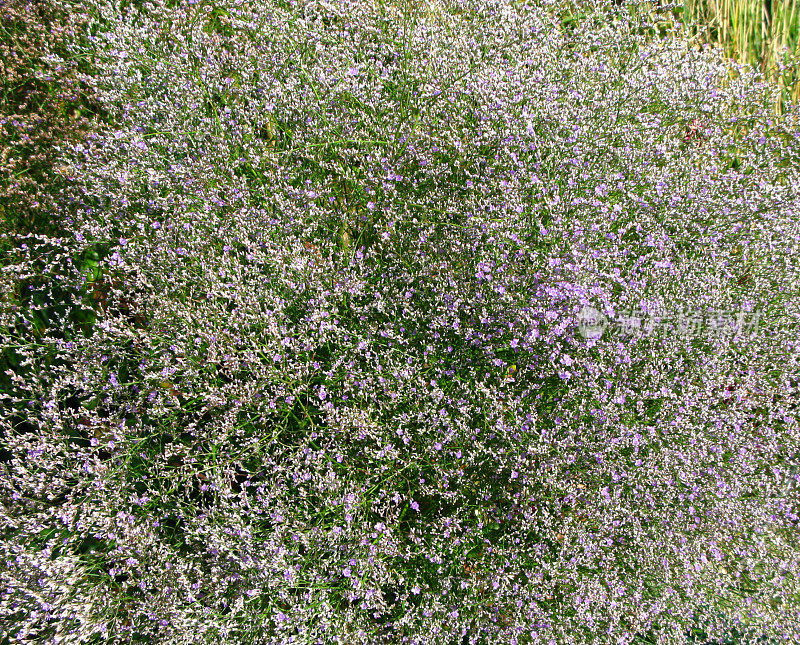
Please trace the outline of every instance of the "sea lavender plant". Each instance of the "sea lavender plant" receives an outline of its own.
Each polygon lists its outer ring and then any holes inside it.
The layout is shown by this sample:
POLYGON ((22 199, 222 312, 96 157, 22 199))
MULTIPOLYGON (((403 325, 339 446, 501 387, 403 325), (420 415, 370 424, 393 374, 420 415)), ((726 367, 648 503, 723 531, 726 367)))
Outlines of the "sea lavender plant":
POLYGON ((96 0, 88 45, 98 68, 91 80, 114 124, 62 152, 78 185, 64 197, 70 235, 16 238, 15 255, 3 264, 3 343, 18 359, 0 418, 3 435, 0 609, 14 642, 291 643, 685 643, 695 627, 716 639, 734 625, 744 641, 800 639, 796 482, 798 461, 797 352, 798 133, 792 114, 771 117, 765 85, 712 52, 647 38, 647 19, 630 3, 585 3, 580 25, 565 31, 554 3, 460 0, 425 2, 228 0, 119 6, 96 0), (586 338, 578 327, 586 307, 612 320, 622 313, 708 319, 721 310, 760 316, 757 330, 671 328, 586 338))
POLYGON ((79 76, 88 70, 87 58, 72 59, 67 52, 68 43, 81 38, 88 18, 70 2, 7 0, 0 5, 0 231, 22 233, 45 230, 51 234, 59 223, 48 219, 53 210, 60 211, 52 202, 64 180, 56 164, 58 145, 82 139, 97 114, 92 95, 79 76))

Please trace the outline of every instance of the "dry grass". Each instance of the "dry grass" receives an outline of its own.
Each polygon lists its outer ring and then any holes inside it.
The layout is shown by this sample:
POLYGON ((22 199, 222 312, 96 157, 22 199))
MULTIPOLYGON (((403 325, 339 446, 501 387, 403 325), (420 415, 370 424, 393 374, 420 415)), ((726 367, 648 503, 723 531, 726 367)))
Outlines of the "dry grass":
MULTIPOLYGON (((685 40, 688 46, 699 50, 705 47, 718 48, 724 56, 742 65, 751 65, 762 73, 769 95, 773 94, 776 85, 779 91, 774 103, 775 113, 786 115, 790 105, 800 106, 800 3, 796 0, 648 0, 638 2, 628 0, 609 0, 609 6, 626 4, 632 12, 647 15, 651 22, 646 34, 651 38, 660 39, 672 37, 685 40)), ((552 9, 561 19, 563 28, 576 28, 586 9, 598 0, 564 0, 553 4, 552 9)), ((731 79, 738 76, 737 70, 731 70, 731 79)), ((772 104, 773 98, 768 96, 767 100, 772 104)))
POLYGON ((800 9, 797 0, 685 0, 682 22, 687 35, 697 36, 701 42, 720 46, 726 55, 742 63, 749 64, 759 67, 767 80, 778 84, 782 91, 775 112, 782 113, 787 102, 797 104, 800 100, 800 56, 798 46, 800 42, 800 9))

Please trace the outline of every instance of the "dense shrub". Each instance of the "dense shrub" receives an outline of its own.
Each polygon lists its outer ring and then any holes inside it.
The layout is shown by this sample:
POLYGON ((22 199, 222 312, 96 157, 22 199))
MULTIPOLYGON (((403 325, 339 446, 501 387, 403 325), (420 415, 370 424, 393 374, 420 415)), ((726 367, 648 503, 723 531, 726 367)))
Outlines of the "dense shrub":
POLYGON ((0 324, 21 365, 4 400, 0 610, 19 641, 309 643, 679 643, 698 622, 712 639, 735 625, 745 643, 762 634, 784 642, 800 638, 796 489, 790 488, 798 466, 797 351, 798 132, 791 117, 771 117, 764 86, 712 53, 645 38, 648 26, 631 5, 590 4, 567 31, 543 3, 473 0, 423 3, 223 1, 116 7, 97 2, 91 40, 72 53, 95 52, 100 100, 116 124, 64 152, 76 180, 69 235, 30 237, 5 264, 3 285, 26 278, 41 313, 17 305, 9 285, 0 324), (589 306, 613 320, 631 308, 650 315, 761 314, 758 328, 675 330, 584 337, 578 324, 589 306))
POLYGON ((92 91, 82 75, 89 70, 87 58, 76 59, 69 56, 68 45, 83 36, 88 17, 71 3, 57 3, 50 0, 6 0, 0 6, 0 231, 4 236, 10 233, 53 232, 59 225, 53 200, 66 180, 56 162, 60 145, 83 139, 97 113, 92 91))
MULTIPOLYGON (((56 235, 63 230, 71 206, 63 194, 70 181, 69 170, 59 162, 60 147, 81 141, 91 130, 93 122, 102 117, 86 72, 91 70, 91 55, 73 57, 69 50, 71 44, 85 39, 88 18, 75 3, 46 0, 8 0, 0 4, 0 256, 5 264, 6 256, 16 260, 16 251, 27 247, 26 241, 30 235, 56 235)), ((46 267, 46 260, 36 264, 28 263, 26 270, 18 273, 12 269, 2 273, 3 308, 16 307, 24 310, 37 331, 47 324, 47 310, 59 301, 58 289, 47 298, 32 292, 32 286, 46 267)), ((0 351, 0 394, 9 395, 15 392, 11 376, 21 377, 23 358, 15 350, 15 342, 4 343, 0 351)))

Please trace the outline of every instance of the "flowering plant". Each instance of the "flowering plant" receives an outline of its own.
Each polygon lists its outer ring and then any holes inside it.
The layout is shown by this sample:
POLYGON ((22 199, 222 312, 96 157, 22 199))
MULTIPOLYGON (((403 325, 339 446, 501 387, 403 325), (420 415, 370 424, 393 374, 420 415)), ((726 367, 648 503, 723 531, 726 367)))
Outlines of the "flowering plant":
POLYGON ((76 181, 62 201, 69 235, 19 237, 3 269, 2 348, 14 363, 2 392, 0 612, 18 642, 409 643, 684 643, 695 628, 717 638, 734 626, 744 638, 800 639, 796 498, 786 492, 798 466, 797 363, 799 183, 793 116, 769 117, 765 88, 752 73, 729 79, 729 62, 676 41, 647 40, 647 17, 629 3, 586 2, 579 27, 566 32, 552 2, 439 0, 422 3, 235 0, 148 3, 139 8, 92 0, 90 38, 73 53, 97 59, 93 83, 112 124, 62 151, 76 181), (623 339, 578 332, 584 307, 613 318, 616 309, 763 310, 758 336, 649 335, 623 339), (709 122, 704 147, 685 149, 679 135, 687 112, 709 122))

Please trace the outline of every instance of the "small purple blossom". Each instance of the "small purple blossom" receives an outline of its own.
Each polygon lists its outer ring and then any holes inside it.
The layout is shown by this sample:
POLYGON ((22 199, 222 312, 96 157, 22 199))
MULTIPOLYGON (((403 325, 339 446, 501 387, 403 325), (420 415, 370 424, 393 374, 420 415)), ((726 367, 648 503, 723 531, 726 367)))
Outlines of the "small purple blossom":
MULTIPOLYGON (((87 14, 115 26, 96 33, 54 18, 40 53, 56 104, 82 104, 84 91, 117 110, 113 128, 93 126, 56 146, 69 189, 37 186, 35 175, 6 167, 30 206, 45 205, 65 233, 11 232, 3 324, 14 332, 3 348, 20 365, 7 372, 8 405, 0 407, 8 498, 0 519, 15 530, 3 540, 3 611, 16 618, 20 640, 54 629, 65 638, 127 639, 138 632, 173 641, 187 625, 224 641, 257 631, 265 642, 414 642, 623 642, 680 640, 698 616, 709 639, 724 641, 723 618, 735 617, 786 643, 800 640, 797 616, 787 609, 797 594, 796 508, 789 502, 800 478, 790 467, 798 449, 796 331, 800 170, 784 161, 799 137, 791 118, 768 111, 756 76, 744 70, 732 81, 724 59, 647 36, 651 10, 600 2, 566 34, 554 4, 504 0, 436 5, 410 15, 394 3, 231 3, 221 8, 183 3, 144 12, 89 0, 87 14), (78 54, 89 57, 98 81, 58 86, 78 54), (603 334, 582 334, 579 311, 606 316, 603 334), (124 592, 124 603, 102 604, 104 579, 124 592), (49 52, 50 36, 86 33, 86 38, 49 52), (656 316, 685 310, 683 336, 656 316), (692 321, 714 317, 713 333, 700 339, 692 321), (704 615, 712 590, 728 616, 704 615), (745 330, 741 315, 760 311, 760 328, 745 330), (640 317, 626 332, 611 323, 640 317)), ((7 162, 22 163, 13 146, 36 144, 28 113, 11 107, 7 162)))

